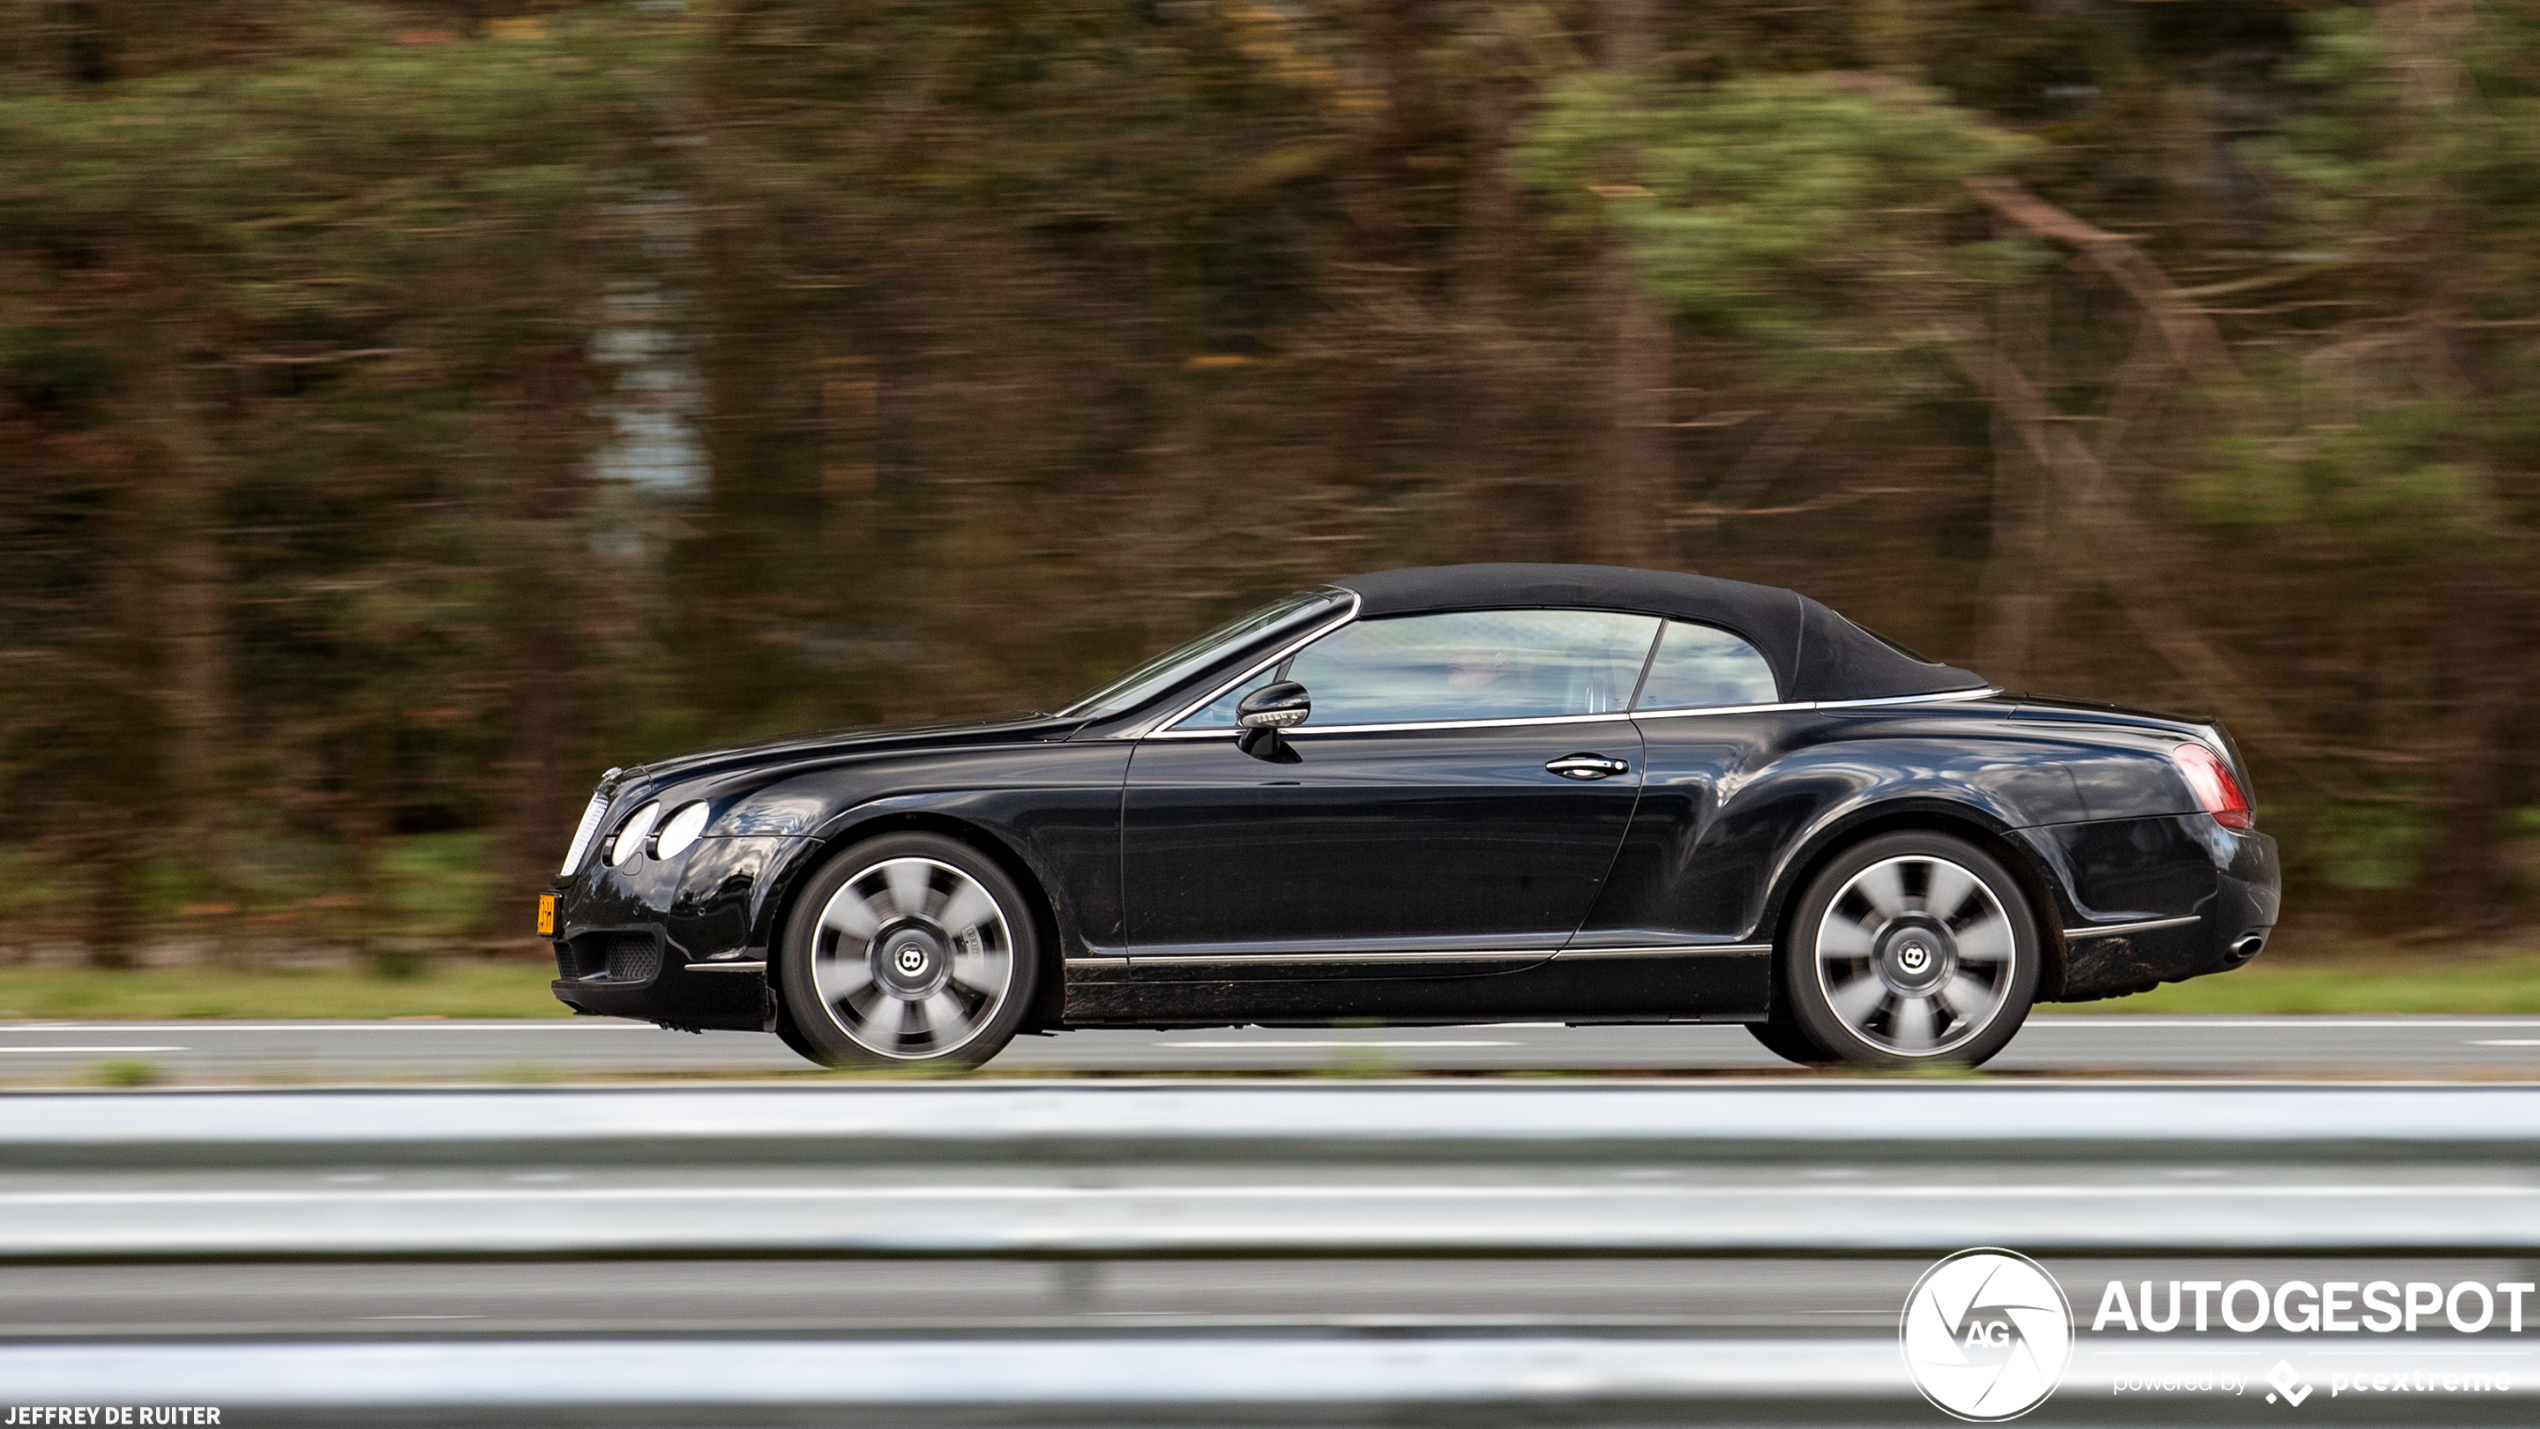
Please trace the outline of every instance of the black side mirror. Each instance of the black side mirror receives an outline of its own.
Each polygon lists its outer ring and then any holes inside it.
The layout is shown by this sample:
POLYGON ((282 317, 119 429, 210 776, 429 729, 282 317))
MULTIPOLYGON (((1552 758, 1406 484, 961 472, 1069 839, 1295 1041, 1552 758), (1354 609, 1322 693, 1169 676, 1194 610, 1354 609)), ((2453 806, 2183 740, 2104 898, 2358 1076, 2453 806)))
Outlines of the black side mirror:
POLYGON ((1279 731, 1305 721, 1311 713, 1311 700, 1305 687, 1291 680, 1274 683, 1248 695, 1237 705, 1236 721, 1245 731, 1238 744, 1245 753, 1273 762, 1297 763, 1299 757, 1279 738, 1279 731))

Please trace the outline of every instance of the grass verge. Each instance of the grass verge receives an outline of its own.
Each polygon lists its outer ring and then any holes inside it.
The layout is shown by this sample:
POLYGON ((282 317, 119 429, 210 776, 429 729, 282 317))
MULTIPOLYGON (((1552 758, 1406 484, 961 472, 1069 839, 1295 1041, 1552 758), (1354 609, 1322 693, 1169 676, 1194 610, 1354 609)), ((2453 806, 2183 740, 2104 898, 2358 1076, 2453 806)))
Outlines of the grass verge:
POLYGON ((417 977, 390 979, 347 968, 303 969, 250 972, 207 969, 150 969, 123 971, 24 966, 0 968, 0 1018, 57 1019, 507 1017, 554 1017, 571 1015, 548 991, 553 969, 536 963, 468 961, 430 964, 417 977))
POLYGON ((2168 985, 2134 996, 2093 1003, 2044 1007, 2049 1013, 2134 1014, 2540 1014, 2540 953, 2522 948, 2420 952, 2377 948, 2272 961, 2266 954, 2244 969, 2168 985))

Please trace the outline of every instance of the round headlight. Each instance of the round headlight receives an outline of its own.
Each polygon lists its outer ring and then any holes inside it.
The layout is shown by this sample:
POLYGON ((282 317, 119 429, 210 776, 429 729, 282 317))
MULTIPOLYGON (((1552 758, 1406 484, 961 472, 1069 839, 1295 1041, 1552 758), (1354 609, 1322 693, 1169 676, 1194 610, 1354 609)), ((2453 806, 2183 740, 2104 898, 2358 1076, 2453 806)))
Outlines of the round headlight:
POLYGON ((634 859, 641 850, 660 812, 660 804, 656 801, 647 804, 638 810, 620 827, 609 853, 609 862, 614 867, 623 867, 634 859))
POLYGON ((656 856, 666 860, 676 858, 685 852, 699 839, 707 825, 709 812, 707 804, 701 801, 688 803, 675 811, 662 825, 655 842, 656 856))

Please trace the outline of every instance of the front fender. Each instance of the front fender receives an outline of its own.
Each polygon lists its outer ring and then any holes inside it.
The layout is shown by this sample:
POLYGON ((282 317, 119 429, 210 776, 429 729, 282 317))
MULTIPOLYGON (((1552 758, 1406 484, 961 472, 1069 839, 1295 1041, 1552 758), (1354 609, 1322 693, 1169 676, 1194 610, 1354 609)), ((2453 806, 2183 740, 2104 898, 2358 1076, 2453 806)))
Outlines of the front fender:
POLYGON ((784 852, 756 887, 751 914, 751 944, 763 950, 777 946, 785 908, 801 884, 836 848, 891 829, 932 830, 975 843, 1046 900, 1063 951, 1080 952, 1088 938, 1115 943, 1120 939, 1119 828, 1121 790, 1130 754, 1126 742, 1098 742, 931 752, 924 760, 861 763, 799 773, 757 791, 731 812, 750 827, 783 828, 784 852))

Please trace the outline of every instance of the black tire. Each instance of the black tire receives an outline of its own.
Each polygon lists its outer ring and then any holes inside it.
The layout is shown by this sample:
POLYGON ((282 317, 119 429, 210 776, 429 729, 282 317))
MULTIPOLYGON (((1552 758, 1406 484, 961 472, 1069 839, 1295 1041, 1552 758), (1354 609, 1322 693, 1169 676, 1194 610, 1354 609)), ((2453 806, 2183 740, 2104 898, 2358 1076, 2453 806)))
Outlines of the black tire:
POLYGON ((1779 958, 1787 1003, 1798 1030, 1837 1061, 1865 1067, 1977 1066, 1998 1053, 2017 1034, 2034 999, 2043 953, 2036 916, 2019 883, 1998 859, 1964 838, 1915 830, 1874 837, 1843 851, 1812 880, 1790 920, 1779 958))
POLYGON ((796 1026, 790 1012, 780 1009, 775 1021, 775 1034, 785 1046, 810 1061, 826 1064, 826 1060, 820 1050, 807 1040, 796 1026))
POLYGON ((970 1067, 986 1062, 1009 1042, 1034 1000, 1042 960, 1030 905, 1016 882, 992 860, 959 840, 929 833, 900 833, 866 840, 833 857, 806 885, 788 917, 778 967, 787 1044, 816 1061, 835 1067, 970 1067))
POLYGON ((1808 1066, 1819 1066, 1831 1063, 1836 1060, 1816 1043, 1794 1022, 1782 1020, 1744 1024, 1752 1037, 1764 1047, 1787 1061, 1808 1066))

